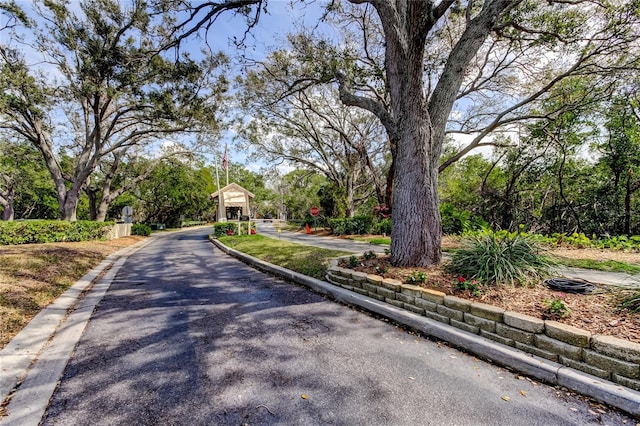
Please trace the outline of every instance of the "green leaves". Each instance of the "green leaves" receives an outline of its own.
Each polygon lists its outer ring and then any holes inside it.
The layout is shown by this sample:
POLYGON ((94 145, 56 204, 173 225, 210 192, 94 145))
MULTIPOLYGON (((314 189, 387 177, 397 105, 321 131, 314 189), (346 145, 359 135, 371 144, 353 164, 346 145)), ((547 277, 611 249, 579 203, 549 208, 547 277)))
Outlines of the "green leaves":
POLYGON ((477 237, 474 237, 467 241, 467 247, 457 251, 453 254, 451 263, 449 267, 450 271, 467 279, 472 278, 487 284, 496 284, 501 283, 512 284, 524 284, 533 279, 538 279, 547 275, 553 263, 531 239, 518 234, 509 234, 499 237, 492 233, 488 233, 477 237))

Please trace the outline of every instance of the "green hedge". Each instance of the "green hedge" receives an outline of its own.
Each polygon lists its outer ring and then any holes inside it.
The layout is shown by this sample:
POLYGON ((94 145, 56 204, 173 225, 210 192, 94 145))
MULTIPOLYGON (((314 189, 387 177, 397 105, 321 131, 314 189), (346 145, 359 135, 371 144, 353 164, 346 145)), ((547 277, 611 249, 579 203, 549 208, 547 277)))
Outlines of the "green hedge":
POLYGON ((152 230, 150 226, 145 224, 139 223, 134 223, 136 224, 132 224, 131 233, 131 235, 135 235, 148 236, 151 234, 152 230))
POLYGON ((391 235, 392 227, 392 223, 391 218, 384 218, 374 224, 372 229, 374 234, 382 235, 383 234, 390 236, 391 235))
POLYGON ((181 223, 181 227, 191 227, 195 226, 206 225, 207 222, 205 221, 184 221, 181 223))
MULTIPOLYGON (((214 233, 215 237, 218 237, 228 235, 238 235, 238 222, 221 222, 217 223, 214 223, 214 233)), ((241 235, 248 235, 248 224, 251 223, 251 228, 254 232, 256 230, 256 226, 255 222, 246 222, 242 221, 244 222, 240 222, 241 231, 241 235)))
POLYGON ((56 242, 72 242, 103 239, 114 222, 106 222, 78 221, 74 222, 45 220, 35 220, 31 221, 0 221, 0 245, 32 244, 56 242))
POLYGON ((329 219, 328 223, 334 235, 355 235, 370 234, 373 226, 373 220, 372 216, 358 216, 351 218, 329 219))
POLYGON ((493 231, 489 229, 478 231, 465 232, 462 236, 474 237, 486 235, 495 235, 496 238, 511 238, 516 235, 525 236, 537 242, 548 246, 555 247, 589 248, 619 250, 622 251, 640 251, 640 236, 607 236, 599 238, 594 235, 590 238, 583 233, 574 233, 570 234, 560 233, 554 233, 550 235, 546 235, 526 232, 521 224, 518 231, 511 232, 507 230, 503 230, 493 231))

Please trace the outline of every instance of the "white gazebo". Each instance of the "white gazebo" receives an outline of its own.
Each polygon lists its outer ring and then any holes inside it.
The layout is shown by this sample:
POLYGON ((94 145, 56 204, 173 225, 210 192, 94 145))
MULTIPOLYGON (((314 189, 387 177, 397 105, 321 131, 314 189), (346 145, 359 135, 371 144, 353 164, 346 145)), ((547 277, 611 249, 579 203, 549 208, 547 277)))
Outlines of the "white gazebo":
POLYGON ((210 195, 210 196, 218 206, 217 211, 217 221, 236 220, 240 220, 242 216, 250 216, 250 200, 256 197, 254 194, 235 183, 231 183, 210 195))

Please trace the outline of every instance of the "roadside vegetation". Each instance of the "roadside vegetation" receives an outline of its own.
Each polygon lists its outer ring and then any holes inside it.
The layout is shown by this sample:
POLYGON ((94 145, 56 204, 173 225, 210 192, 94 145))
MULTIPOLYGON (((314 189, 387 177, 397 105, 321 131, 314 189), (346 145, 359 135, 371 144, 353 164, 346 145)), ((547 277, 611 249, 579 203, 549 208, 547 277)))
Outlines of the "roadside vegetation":
POLYGON ((132 236, 109 241, 94 241, 0 246, 0 317, 0 348, 4 347, 31 319, 90 270, 96 266, 109 254, 140 241, 144 237, 132 236))
MULTIPOLYGON (((0 246, 0 343, 1 348, 36 314, 109 254, 145 238, 140 235, 109 241, 63 242, 59 243, 8 245, 0 246)), ((220 241, 233 248, 272 263, 323 280, 330 259, 347 253, 316 248, 265 237, 261 235, 221 235, 220 241)), ((568 246, 564 238, 563 246, 570 248, 561 249, 557 247, 548 249, 552 259, 563 265, 575 267, 632 273, 640 273, 640 254, 632 250, 618 250, 595 248, 577 248, 568 246)), ((453 255, 462 247, 463 236, 444 236, 442 247, 453 255)), ((630 311, 638 311, 639 294, 629 294, 617 306, 630 311)), ((429 281, 426 272, 413 270, 407 272, 408 282, 423 284, 429 281)), ((387 241, 384 237, 372 235, 349 237, 362 241, 376 242, 380 240, 387 241)), ((467 287, 472 293, 475 289, 472 278, 456 284, 458 288, 467 287)), ((389 265, 378 262, 372 268, 373 273, 390 270, 389 265)), ((574 304, 572 317, 577 316, 579 311, 574 304)), ((355 265, 363 262, 353 256, 355 265)))
POLYGON ((329 264, 329 260, 333 258, 350 254, 347 252, 330 250, 278 240, 258 235, 225 236, 218 238, 222 243, 234 249, 268 262, 312 277, 318 279, 324 279, 329 264))

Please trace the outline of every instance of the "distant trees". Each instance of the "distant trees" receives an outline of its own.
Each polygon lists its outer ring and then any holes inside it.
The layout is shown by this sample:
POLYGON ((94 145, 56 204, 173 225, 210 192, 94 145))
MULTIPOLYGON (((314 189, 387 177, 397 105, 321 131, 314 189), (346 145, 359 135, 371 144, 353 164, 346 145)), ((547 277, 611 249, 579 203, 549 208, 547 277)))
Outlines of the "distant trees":
POLYGON ((241 135, 247 141, 255 157, 274 162, 280 162, 324 175, 333 187, 331 197, 336 197, 344 215, 350 217, 354 215, 358 207, 374 196, 379 204, 385 204, 385 173, 388 169, 386 153, 389 149, 386 135, 378 120, 371 114, 344 106, 340 103, 337 91, 327 86, 313 85, 290 92, 293 81, 303 72, 298 68, 307 66, 285 51, 274 52, 255 72, 249 72, 240 85, 242 104, 251 120, 242 126, 241 135))
MULTIPOLYGON (((559 114, 552 119, 529 125, 521 130, 519 143, 503 139, 501 148, 495 149, 493 160, 477 156, 467 157, 447 168, 442 174, 440 194, 443 201, 481 216, 495 228, 515 230, 521 225, 529 230, 548 234, 582 232, 588 235, 627 235, 640 234, 640 215, 636 212, 640 202, 640 159, 638 101, 635 91, 622 88, 607 99, 600 99, 589 107, 559 114)), ((572 92, 574 96, 585 96, 574 88, 572 92)))
POLYGON ((54 186, 51 181, 45 164, 37 150, 31 144, 0 140, 0 206, 3 211, 2 220, 8 220, 30 218, 57 218, 57 205, 54 186))
POLYGON ((215 207, 209 195, 216 190, 214 179, 209 169, 196 162, 181 161, 175 158, 169 158, 160 162, 153 170, 146 179, 140 182, 134 194, 134 208, 140 220, 144 222, 163 223, 170 227, 180 226, 182 219, 186 218, 197 219, 210 219, 215 216, 215 207))
POLYGON ((87 190, 93 203, 92 210, 95 219, 103 220, 109 205, 115 198, 111 188, 123 158, 135 148, 148 157, 153 144, 173 134, 216 127, 221 95, 226 87, 226 79, 218 73, 225 60, 222 56, 209 56, 197 61, 186 54, 173 58, 165 57, 157 48, 163 45, 163 36, 145 2, 134 2, 125 6, 114 0, 82 2, 78 13, 64 2, 49 1, 40 12, 47 26, 34 34, 41 52, 55 74, 46 76, 28 65, 19 47, 2 45, 0 61, 0 127, 35 146, 44 160, 56 188, 60 219, 75 220, 78 203, 82 190, 87 190), (72 163, 65 170, 59 157, 63 148, 72 163), (95 185, 95 171, 101 167, 103 172, 99 190, 95 185))

